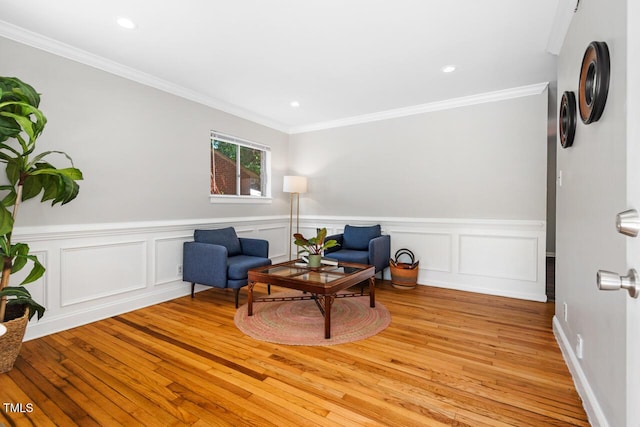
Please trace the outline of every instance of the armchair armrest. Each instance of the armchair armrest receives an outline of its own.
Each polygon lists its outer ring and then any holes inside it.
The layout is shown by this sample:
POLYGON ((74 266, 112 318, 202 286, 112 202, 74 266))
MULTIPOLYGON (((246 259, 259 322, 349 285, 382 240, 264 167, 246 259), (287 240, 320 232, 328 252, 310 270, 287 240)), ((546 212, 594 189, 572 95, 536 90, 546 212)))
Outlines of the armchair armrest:
POLYGON ((390 252, 390 235, 383 235, 372 239, 369 243, 369 260, 371 264, 375 266, 375 271, 382 271, 389 266, 390 252))
POLYGON ((228 253, 226 247, 214 244, 195 242, 185 242, 183 246, 183 281, 219 287, 226 287, 227 279, 227 263, 228 253))
POLYGON ((343 234, 341 233, 342 234, 337 234, 329 236, 326 237, 325 240, 336 240, 339 245, 332 248, 326 249, 324 253, 326 255, 336 251, 340 250, 343 244, 343 234))
POLYGON ((263 239, 247 238, 239 238, 241 244, 242 252, 245 255, 267 258, 269 257, 269 242, 263 239))

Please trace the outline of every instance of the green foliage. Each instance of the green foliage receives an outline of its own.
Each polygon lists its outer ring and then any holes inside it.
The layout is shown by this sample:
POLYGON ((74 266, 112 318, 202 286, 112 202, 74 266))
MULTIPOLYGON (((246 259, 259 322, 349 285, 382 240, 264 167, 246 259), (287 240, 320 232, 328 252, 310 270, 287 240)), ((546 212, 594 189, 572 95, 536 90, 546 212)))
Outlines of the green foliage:
POLYGON ((294 244, 303 248, 303 253, 314 254, 321 254, 325 250, 339 245, 336 240, 331 239, 329 240, 325 240, 327 233, 327 228, 318 229, 316 236, 311 238, 307 239, 300 233, 296 233, 293 235, 295 239, 294 244))
POLYGON ((213 148, 217 151, 233 161, 237 161, 238 149, 240 147, 240 163, 242 167, 253 172, 259 176, 261 174, 262 162, 262 151, 250 147, 240 146, 235 144, 213 139, 212 144, 213 148))
POLYGON ((0 290, 2 301, 0 305, 0 321, 2 321, 6 304, 26 304, 30 310, 30 318, 37 313, 39 319, 46 309, 33 300, 27 289, 22 286, 35 281, 44 275, 45 269, 36 257, 29 254, 29 246, 23 243, 12 244, 11 239, 18 205, 23 201, 42 195, 41 202, 50 201, 52 205, 59 203, 63 205, 75 199, 79 192, 78 181, 83 179, 82 172, 74 167, 72 159, 65 152, 55 151, 48 151, 35 155, 36 141, 43 131, 47 121, 43 113, 38 109, 40 97, 33 87, 16 78, 8 77, 0 77, 0 163, 4 163, 8 184, 0 186, 0 258, 3 262, 2 280, 0 290), (19 271, 31 264, 31 269, 24 280, 17 286, 9 286, 9 275, 19 271), (58 169, 46 160, 53 155, 62 155, 69 161, 70 167, 58 169))

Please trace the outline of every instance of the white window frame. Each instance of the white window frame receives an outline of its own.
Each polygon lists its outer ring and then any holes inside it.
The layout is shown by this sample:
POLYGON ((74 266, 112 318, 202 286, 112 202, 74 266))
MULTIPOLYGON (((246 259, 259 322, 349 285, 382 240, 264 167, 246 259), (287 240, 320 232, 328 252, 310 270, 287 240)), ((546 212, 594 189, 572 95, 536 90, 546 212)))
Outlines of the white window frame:
MULTIPOLYGON (((272 202, 271 191, 271 148, 263 144, 213 130, 210 132, 210 150, 213 150, 213 139, 238 146, 238 151, 240 146, 259 150, 264 153, 264 165, 261 169, 261 179, 264 190, 264 195, 258 196, 235 194, 237 195, 230 195, 210 194, 210 203, 246 203, 263 204, 272 202)), ((240 161, 237 161, 236 186, 238 192, 240 191, 241 167, 240 161)))

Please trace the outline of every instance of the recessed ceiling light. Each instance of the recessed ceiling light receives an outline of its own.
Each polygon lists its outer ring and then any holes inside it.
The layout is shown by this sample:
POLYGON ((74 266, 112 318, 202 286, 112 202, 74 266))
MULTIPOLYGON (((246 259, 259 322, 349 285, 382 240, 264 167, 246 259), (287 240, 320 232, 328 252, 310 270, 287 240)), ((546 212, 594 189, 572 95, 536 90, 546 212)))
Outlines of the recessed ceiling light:
POLYGON ((120 27, 127 29, 134 29, 137 27, 136 25, 131 19, 123 17, 119 17, 116 22, 117 22, 120 27))
POLYGON ((291 107, 296 108, 300 106, 300 103, 297 101, 293 101, 290 103, 291 107))
POLYGON ((441 68, 442 73, 443 72, 446 73, 450 73, 456 70, 456 66, 454 65, 447 65, 441 68))

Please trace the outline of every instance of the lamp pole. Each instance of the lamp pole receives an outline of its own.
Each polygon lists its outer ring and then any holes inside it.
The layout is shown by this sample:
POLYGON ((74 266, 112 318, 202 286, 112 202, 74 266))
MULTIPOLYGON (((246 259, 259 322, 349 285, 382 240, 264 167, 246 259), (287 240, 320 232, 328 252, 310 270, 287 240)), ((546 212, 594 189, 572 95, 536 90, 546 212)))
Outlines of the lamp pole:
POLYGON ((283 192, 287 192, 290 193, 290 210, 289 233, 288 241, 289 247, 289 260, 292 260, 292 248, 291 250, 293 231, 293 204, 294 194, 296 198, 296 233, 299 233, 299 219, 300 193, 307 193, 307 178, 303 176, 284 176, 283 187, 283 192))

